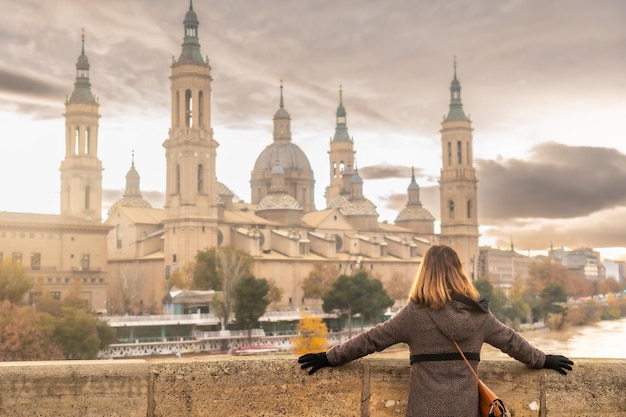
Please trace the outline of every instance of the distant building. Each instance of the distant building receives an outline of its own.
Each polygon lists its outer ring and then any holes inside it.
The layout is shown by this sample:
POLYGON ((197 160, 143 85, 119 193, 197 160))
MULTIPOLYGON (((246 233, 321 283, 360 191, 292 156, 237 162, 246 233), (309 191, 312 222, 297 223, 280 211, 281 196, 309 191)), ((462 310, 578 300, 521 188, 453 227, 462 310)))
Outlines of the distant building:
POLYGON ((528 276, 528 267, 531 263, 536 262, 535 258, 525 256, 516 252, 513 248, 509 250, 504 250, 487 247, 481 247, 478 268, 478 279, 485 278, 491 282, 494 288, 501 289, 507 294, 513 285, 516 278, 526 279, 528 276))
POLYGON ((605 269, 606 278, 611 278, 615 280, 619 283, 623 283, 626 282, 626 261, 603 260, 602 263, 605 269))
POLYGON ((551 260, 558 262, 567 267, 569 272, 591 281, 598 281, 604 279, 606 275, 604 266, 601 261, 600 253, 590 248, 580 248, 569 251, 564 248, 558 249, 551 248, 548 255, 551 260))

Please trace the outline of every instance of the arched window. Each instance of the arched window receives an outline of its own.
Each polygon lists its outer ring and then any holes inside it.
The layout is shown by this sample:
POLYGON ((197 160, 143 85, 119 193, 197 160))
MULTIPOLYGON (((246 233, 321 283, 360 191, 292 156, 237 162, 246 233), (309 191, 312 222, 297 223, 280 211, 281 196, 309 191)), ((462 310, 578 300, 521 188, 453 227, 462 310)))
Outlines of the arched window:
POLYGON ((335 162, 333 162, 332 173, 334 179, 337 175, 337 163, 335 162))
POLYGON ((469 200, 467 202, 467 218, 470 219, 472 218, 472 202, 473 201, 469 200))
POLYGON ((178 164, 176 167, 176 184, 175 186, 176 194, 179 194, 180 192, 180 167, 178 164))
POLYGON ((457 160, 459 165, 462 164, 462 145, 461 141, 457 141, 457 160))
POLYGON ((343 172, 345 168, 345 166, 344 161, 340 161, 339 168, 340 166, 340 173, 344 173, 343 172))
POLYGON ((174 122, 176 127, 180 127, 180 95, 179 91, 176 92, 175 105, 175 118, 174 122))
POLYGON ((90 144, 91 146, 90 139, 90 129, 89 126, 86 130, 85 135, 85 154, 88 155, 89 155, 90 151, 90 144))
POLYGON ((198 175, 197 181, 198 193, 203 193, 204 191, 204 184, 203 179, 204 175, 203 170, 203 165, 199 164, 201 165, 198 165, 198 170, 197 177, 198 175))
POLYGON ((203 92, 203 91, 199 91, 198 104, 198 124, 199 126, 203 126, 204 101, 203 92))
POLYGON ((451 142, 448 142, 447 145, 448 163, 450 165, 452 165, 452 155, 451 146, 451 142))
POLYGON ((192 94, 191 90, 186 90, 185 93, 185 122, 187 127, 193 127, 192 102, 192 94))
POLYGON ((85 188, 85 196, 84 207, 85 209, 89 209, 90 203, 90 188, 91 187, 87 186, 85 188))
POLYGON ((79 154, 79 148, 80 132, 80 128, 77 126, 75 130, 75 137, 74 150, 74 154, 77 155, 79 154))
POLYGON ((449 207, 449 217, 450 219, 454 219, 455 217, 455 208, 454 203, 453 201, 449 201, 448 205, 449 207))

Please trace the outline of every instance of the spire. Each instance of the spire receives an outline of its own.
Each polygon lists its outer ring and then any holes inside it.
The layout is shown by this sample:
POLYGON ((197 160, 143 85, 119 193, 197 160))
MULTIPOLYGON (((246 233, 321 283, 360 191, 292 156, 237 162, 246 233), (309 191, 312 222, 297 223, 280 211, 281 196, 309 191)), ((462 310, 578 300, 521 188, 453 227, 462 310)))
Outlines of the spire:
POLYGON ((461 98, 461 88, 460 83, 457 78, 457 68, 456 55, 454 61, 454 77, 450 87, 451 94, 450 109, 449 113, 445 119, 446 122, 451 121, 469 121, 469 118, 465 114, 463 110, 461 98))
POLYGON ((411 172, 411 181, 407 189, 408 197, 408 201, 407 206, 421 206, 420 195, 420 188, 416 181, 414 172, 414 168, 412 165, 411 172))
POLYGON ((78 59, 76 65, 76 80, 74 86, 74 90, 69 101, 96 102, 90 87, 89 72, 90 65, 87 57, 85 54, 85 32, 83 27, 81 37, 81 54, 78 59))
POLYGON ((290 119, 289 113, 288 113, 284 107, 283 90, 283 81, 281 78, 280 83, 280 99, 279 108, 276 112, 274 116, 274 120, 279 119, 290 119))
POLYGON ((351 140, 348 131, 346 119, 347 114, 342 101, 342 87, 340 84, 339 95, 339 105, 336 112, 336 125, 335 134, 332 141, 335 142, 350 142, 351 140))
POLYGON ((135 168, 134 161, 134 149, 132 152, 132 158, 131 167, 126 175, 126 187, 124 195, 124 198, 141 198, 142 196, 140 189, 140 177, 138 173, 135 168))
POLYGON ((196 14, 193 8, 192 0, 190 0, 189 9, 186 14, 183 22, 184 28, 184 40, 182 46, 182 51, 177 63, 193 63, 206 65, 201 53, 198 35, 198 30, 199 22, 196 14))

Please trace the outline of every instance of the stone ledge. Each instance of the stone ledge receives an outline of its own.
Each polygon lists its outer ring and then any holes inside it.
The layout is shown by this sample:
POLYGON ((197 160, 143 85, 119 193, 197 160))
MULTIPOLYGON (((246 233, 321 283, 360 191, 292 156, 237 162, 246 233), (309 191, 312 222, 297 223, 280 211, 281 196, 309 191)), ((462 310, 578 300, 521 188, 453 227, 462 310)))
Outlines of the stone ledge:
MULTIPOLYGON (((311 376, 300 370, 294 354, 257 357, 210 356, 174 359, 35 362, 14 362, 0 363, 0 415, 15 416, 56 416, 73 417, 110 416, 173 417, 302 416, 321 417, 344 416, 367 417, 400 416, 405 414, 408 389, 409 369, 408 360, 373 356, 336 368, 324 369, 311 376)), ((554 371, 529 369, 514 360, 483 360, 479 367, 479 373, 485 382, 504 399, 515 417, 626 416, 626 360, 575 359, 574 371, 564 377, 554 371)))

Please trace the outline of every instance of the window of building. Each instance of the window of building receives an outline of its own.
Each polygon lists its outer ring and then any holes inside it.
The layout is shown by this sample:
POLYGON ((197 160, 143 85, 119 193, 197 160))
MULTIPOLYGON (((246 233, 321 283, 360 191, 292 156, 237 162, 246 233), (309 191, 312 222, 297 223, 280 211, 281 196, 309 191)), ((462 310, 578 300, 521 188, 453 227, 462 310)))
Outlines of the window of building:
POLYGON ((91 141, 90 133, 90 129, 91 128, 87 127, 85 133, 85 146, 84 150, 87 155, 90 153, 90 139, 91 141))
POLYGON ((454 203, 453 201, 449 201, 448 205, 449 209, 449 217, 450 219, 454 219, 455 215, 455 210, 454 203))
POLYGON ((91 187, 87 186, 85 188, 85 196, 84 207, 85 209, 89 209, 90 207, 90 188, 91 187))
POLYGON ((457 161, 459 165, 462 164, 462 145, 461 141, 457 141, 457 161))
POLYGON ((81 268, 81 270, 86 271, 88 271, 90 267, 90 255, 88 254, 81 254, 80 264, 81 268))
POLYGON ((174 254, 172 256, 172 263, 176 263, 177 261, 177 256, 178 255, 174 254))
POLYGON ((467 202, 467 218, 470 219, 472 218, 472 202, 473 201, 469 200, 467 202))
POLYGON ((447 145, 448 163, 448 165, 452 165, 452 155, 451 146, 451 142, 448 142, 447 145))
POLYGON ((50 294, 51 298, 55 300, 60 300, 61 298, 61 292, 59 291, 51 291, 50 294))
POLYGON ((122 247, 122 235, 120 231, 120 224, 116 225, 116 247, 117 249, 121 249, 122 247))
POLYGON ((199 121, 198 125, 203 127, 203 121, 204 105, 203 100, 204 102, 204 96, 203 91, 199 91, 198 102, 198 115, 199 121))
POLYGON ((193 127, 192 106, 192 94, 191 90, 186 90, 185 93, 185 122, 187 127, 193 127))
POLYGON ((178 91, 176 91, 176 97, 175 118, 174 122, 176 127, 180 126, 180 92, 178 91))
POLYGON ((79 127, 76 127, 75 132, 75 133, 74 154, 77 155, 79 154, 79 145, 80 139, 79 141, 80 133, 79 127))
POLYGON ((12 254, 12 258, 14 262, 22 264, 22 253, 20 252, 13 252, 12 254))
POLYGON ((203 166, 201 163, 199 166, 198 164, 197 181, 197 185, 198 193, 203 193, 204 191, 204 187, 203 176, 204 178, 203 166))
POLYGON ((180 193, 180 182, 181 178, 180 171, 180 165, 177 165, 176 168, 176 176, 175 181, 176 179, 175 189, 175 193, 178 194, 180 193))
POLYGON ((30 268, 32 270, 40 270, 41 266, 41 254, 39 253, 32 253, 31 255, 30 268))

